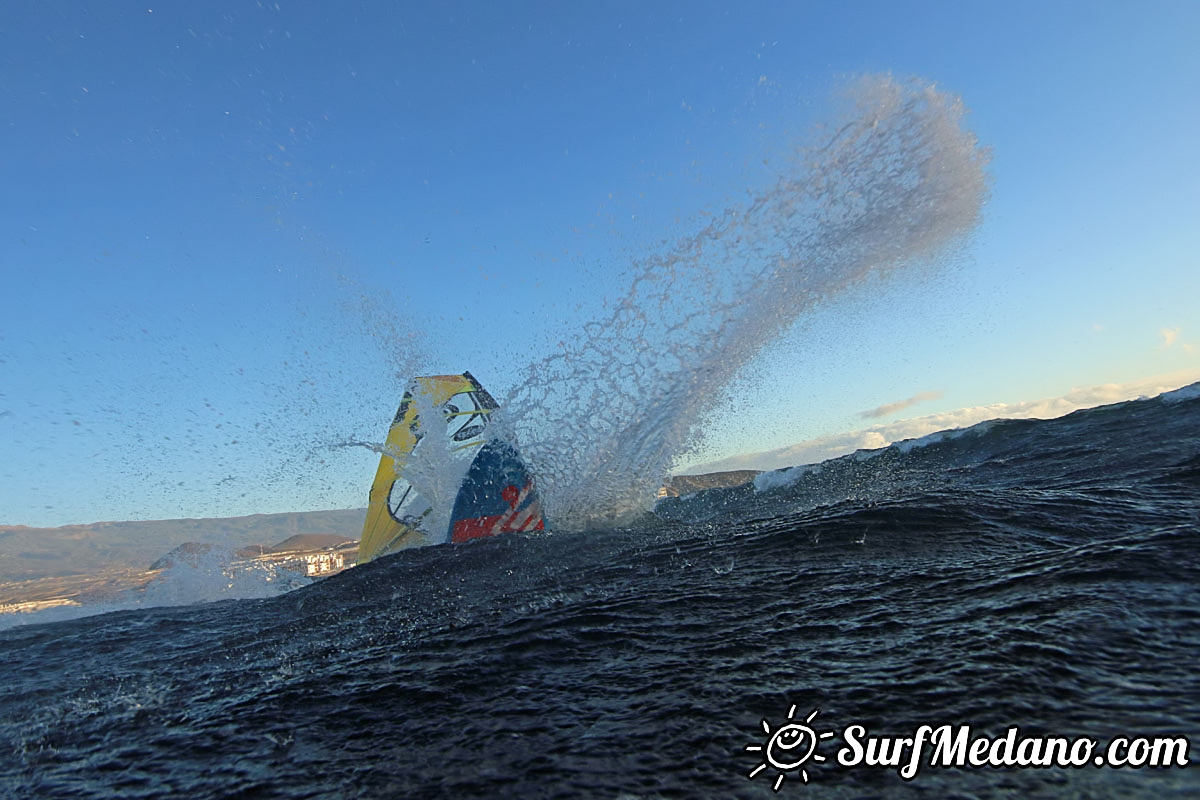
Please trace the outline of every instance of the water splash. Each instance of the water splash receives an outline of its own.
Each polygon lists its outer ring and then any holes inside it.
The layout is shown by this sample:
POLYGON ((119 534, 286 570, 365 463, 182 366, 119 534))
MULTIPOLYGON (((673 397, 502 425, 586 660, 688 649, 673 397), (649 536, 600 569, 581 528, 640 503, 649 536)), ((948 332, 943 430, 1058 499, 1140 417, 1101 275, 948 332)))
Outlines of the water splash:
POLYGON ((412 401, 416 407, 416 414, 418 443, 410 454, 398 454, 405 466, 404 477, 412 486, 415 494, 427 508, 420 525, 429 543, 440 543, 444 541, 450 528, 454 503, 477 449, 458 446, 447 433, 447 419, 442 407, 435 405, 433 397, 414 383, 412 401))
POLYGON ((986 193, 986 153, 965 126, 962 101, 927 84, 877 76, 860 80, 850 90, 851 109, 840 124, 797 151, 792 168, 744 208, 731 208, 665 252, 635 265, 633 283, 607 320, 590 322, 576 342, 530 366, 518 388, 505 400, 506 420, 537 476, 549 518, 556 528, 582 528, 646 508, 674 462, 697 447, 701 427, 740 370, 806 312, 872 276, 950 257, 979 220, 986 193))
POLYGON ((190 605, 232 599, 257 599, 273 597, 310 584, 312 580, 302 573, 286 566, 256 563, 238 555, 233 546, 213 545, 172 562, 153 577, 107 595, 24 603, 22 608, 0 611, 0 631, 18 626, 70 620, 113 612, 158 607, 190 605))

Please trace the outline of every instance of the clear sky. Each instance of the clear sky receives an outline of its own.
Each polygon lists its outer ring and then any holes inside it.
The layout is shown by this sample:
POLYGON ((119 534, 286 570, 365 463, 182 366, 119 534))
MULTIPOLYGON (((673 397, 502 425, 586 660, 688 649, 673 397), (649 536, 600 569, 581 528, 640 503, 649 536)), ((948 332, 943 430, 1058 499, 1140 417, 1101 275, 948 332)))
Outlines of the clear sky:
POLYGON ((700 461, 764 451, 924 414, 953 422, 963 409, 1015 407, 1109 383, 1138 387, 1200 380, 1200 3, 1095 3, 400 3, 232 2, 14 4, 0 28, 0 524, 54 525, 98 520, 228 515, 364 505, 376 456, 340 442, 381 440, 409 374, 470 370, 502 396, 521 372, 623 295, 637 260, 764 187, 774 164, 829 115, 837 87, 861 73, 917 76, 963 98, 969 127, 990 151, 990 198, 964 258, 954 265, 875 282, 804 317, 755 361, 712 423, 700 461))

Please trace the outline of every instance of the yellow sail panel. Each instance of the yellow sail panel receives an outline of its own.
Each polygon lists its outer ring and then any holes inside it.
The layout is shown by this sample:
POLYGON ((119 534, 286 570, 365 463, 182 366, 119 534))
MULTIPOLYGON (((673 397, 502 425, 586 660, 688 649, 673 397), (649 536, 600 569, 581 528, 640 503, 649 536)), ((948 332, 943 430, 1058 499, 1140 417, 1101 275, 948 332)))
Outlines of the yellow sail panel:
POLYGON ((382 555, 408 547, 436 543, 443 532, 425 530, 420 524, 428 511, 415 489, 404 477, 405 468, 421 437, 438 431, 433 426, 422 428, 413 394, 419 391, 430 408, 441 409, 451 438, 468 446, 476 443, 486 423, 486 414, 495 407, 495 402, 469 373, 461 374, 417 377, 404 397, 386 438, 384 450, 369 495, 368 510, 359 549, 358 563, 364 563, 382 555), (467 412, 448 402, 457 395, 468 395, 471 399, 467 412))

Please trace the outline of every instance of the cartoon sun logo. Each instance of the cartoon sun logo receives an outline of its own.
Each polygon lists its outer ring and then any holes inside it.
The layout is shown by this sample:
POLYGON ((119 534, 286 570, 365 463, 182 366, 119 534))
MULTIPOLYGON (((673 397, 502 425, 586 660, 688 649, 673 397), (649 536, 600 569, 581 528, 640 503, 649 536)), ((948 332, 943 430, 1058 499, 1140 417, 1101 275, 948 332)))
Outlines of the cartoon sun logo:
MULTIPOLYGON (((769 766, 774 767, 778 772, 773 788, 777 793, 786 778, 786 773, 798 769, 802 782, 807 783, 809 778, 803 766, 810 759, 817 762, 824 762, 826 758, 816 752, 819 741, 835 736, 833 730, 817 734, 809 725, 818 716, 819 708, 815 708, 802 723, 787 722, 773 732, 768 721, 764 718, 761 723, 764 732, 768 737, 764 745, 746 745, 746 752, 765 753, 765 760, 759 764, 748 774, 748 778, 753 779, 769 766)), ((788 721, 794 718, 797 707, 792 704, 787 716, 788 721)))

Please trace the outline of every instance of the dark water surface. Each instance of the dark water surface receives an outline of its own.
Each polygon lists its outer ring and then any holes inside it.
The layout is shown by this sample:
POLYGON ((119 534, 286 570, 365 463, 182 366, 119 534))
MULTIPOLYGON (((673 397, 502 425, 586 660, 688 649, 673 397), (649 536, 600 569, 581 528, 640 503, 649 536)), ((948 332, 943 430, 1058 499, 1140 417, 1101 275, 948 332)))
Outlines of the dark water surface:
POLYGON ((920 725, 972 725, 972 735, 1002 736, 1015 724, 1023 736, 1091 737, 1104 745, 1112 736, 1187 736, 1195 751, 1200 732, 1200 391, 1080 412, 1059 420, 991 422, 945 439, 837 459, 778 488, 718 490, 660 504, 659 513, 633 528, 535 537, 517 536, 404 552, 274 599, 121 612, 0 632, 0 797, 905 797, 1200 797, 1200 769, 924 768, 908 783, 892 768, 840 767, 841 730, 856 723, 880 735, 907 736, 920 725), (776 795, 774 767, 746 778, 763 756, 744 748, 764 744, 763 720, 777 730, 794 704, 798 722, 819 707, 811 728, 839 732, 818 746, 827 759, 788 773, 776 795))

